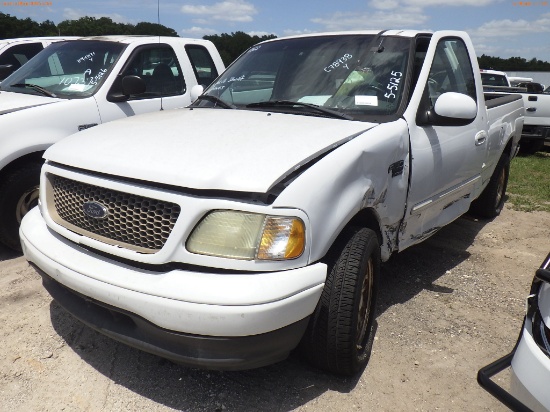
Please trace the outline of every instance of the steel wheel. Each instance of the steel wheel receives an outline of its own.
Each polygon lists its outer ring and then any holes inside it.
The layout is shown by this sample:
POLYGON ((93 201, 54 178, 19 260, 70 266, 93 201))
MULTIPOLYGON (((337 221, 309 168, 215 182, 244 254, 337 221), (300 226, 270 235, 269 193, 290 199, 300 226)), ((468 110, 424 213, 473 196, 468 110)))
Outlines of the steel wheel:
POLYGON ((20 198, 17 204, 16 209, 16 221, 20 224, 24 216, 34 207, 38 205, 39 191, 39 186, 36 186, 24 192, 20 198))
POLYGON ((374 268, 373 260, 372 257, 368 260, 361 290, 361 296, 359 306, 357 328, 357 336, 356 345, 358 352, 364 352, 368 338, 366 333, 368 324, 370 317, 371 305, 373 290, 374 268))

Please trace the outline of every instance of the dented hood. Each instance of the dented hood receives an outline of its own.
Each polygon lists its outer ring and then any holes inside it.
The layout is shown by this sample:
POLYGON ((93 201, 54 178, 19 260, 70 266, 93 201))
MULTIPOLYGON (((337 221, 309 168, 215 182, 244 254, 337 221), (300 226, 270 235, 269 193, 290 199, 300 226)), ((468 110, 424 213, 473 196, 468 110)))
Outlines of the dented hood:
POLYGON ((113 175, 188 188, 265 193, 278 182, 299 167, 336 146, 354 137, 375 125, 363 122, 256 111, 194 108, 164 111, 159 113, 141 115, 95 127, 64 139, 47 150, 45 156, 48 160, 75 167, 113 175))
POLYGON ((17 93, 2 91, 0 93, 0 115, 4 115, 9 113, 42 105, 55 103, 61 100, 61 99, 22 93, 17 93))

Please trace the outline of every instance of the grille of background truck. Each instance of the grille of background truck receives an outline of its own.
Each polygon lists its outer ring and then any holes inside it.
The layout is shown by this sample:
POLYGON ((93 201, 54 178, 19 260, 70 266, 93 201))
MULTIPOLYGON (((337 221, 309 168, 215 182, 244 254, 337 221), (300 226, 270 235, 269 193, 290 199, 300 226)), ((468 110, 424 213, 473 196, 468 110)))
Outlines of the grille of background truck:
POLYGON ((120 246, 143 253, 154 253, 162 248, 169 236, 180 213, 180 206, 176 204, 100 187, 65 178, 48 173, 47 178, 46 199, 48 210, 53 220, 62 226, 74 232, 107 243, 120 246), (84 203, 93 201, 101 203, 108 211, 107 217, 103 219, 96 219, 85 215, 83 207, 84 203))

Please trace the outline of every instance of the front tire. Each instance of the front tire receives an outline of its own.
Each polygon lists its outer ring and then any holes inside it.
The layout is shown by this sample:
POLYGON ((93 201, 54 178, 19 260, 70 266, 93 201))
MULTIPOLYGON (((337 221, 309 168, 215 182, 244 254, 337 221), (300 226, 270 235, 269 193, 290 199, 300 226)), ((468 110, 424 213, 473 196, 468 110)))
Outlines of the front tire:
POLYGON ((509 174, 510 162, 508 155, 504 153, 499 160, 492 176, 488 184, 482 193, 471 205, 470 211, 474 214, 484 218, 493 218, 499 215, 503 208, 505 200, 505 197, 509 174))
POLYGON ((41 164, 37 163, 30 163, 19 169, 9 172, 3 176, 0 186, 0 242, 12 249, 17 251, 21 251, 21 247, 19 237, 19 228, 21 221, 24 216, 30 209, 38 204, 38 191, 40 176, 41 164))
POLYGON ((366 228, 353 228, 343 234, 342 239, 337 245, 329 258, 328 274, 320 300, 309 324, 300 346, 302 354, 312 365, 334 374, 352 376, 366 366, 370 357, 373 343, 375 318, 375 305, 380 273, 380 247, 375 232, 366 228))

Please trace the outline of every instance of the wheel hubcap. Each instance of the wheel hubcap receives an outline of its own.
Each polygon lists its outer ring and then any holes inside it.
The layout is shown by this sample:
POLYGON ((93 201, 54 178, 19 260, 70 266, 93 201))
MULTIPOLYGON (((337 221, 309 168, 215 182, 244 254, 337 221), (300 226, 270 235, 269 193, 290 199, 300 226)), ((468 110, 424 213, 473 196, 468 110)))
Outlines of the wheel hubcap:
POLYGON ((23 218, 28 212, 31 209, 38 204, 39 190, 38 186, 35 186, 24 193, 19 200, 16 207, 16 218, 18 223, 20 224, 23 218))
POLYGON ((367 329, 370 316, 373 284, 373 280, 374 266, 372 258, 370 258, 367 263, 366 272, 362 283, 360 300, 358 314, 356 348, 360 352, 366 347, 367 333, 367 329))

